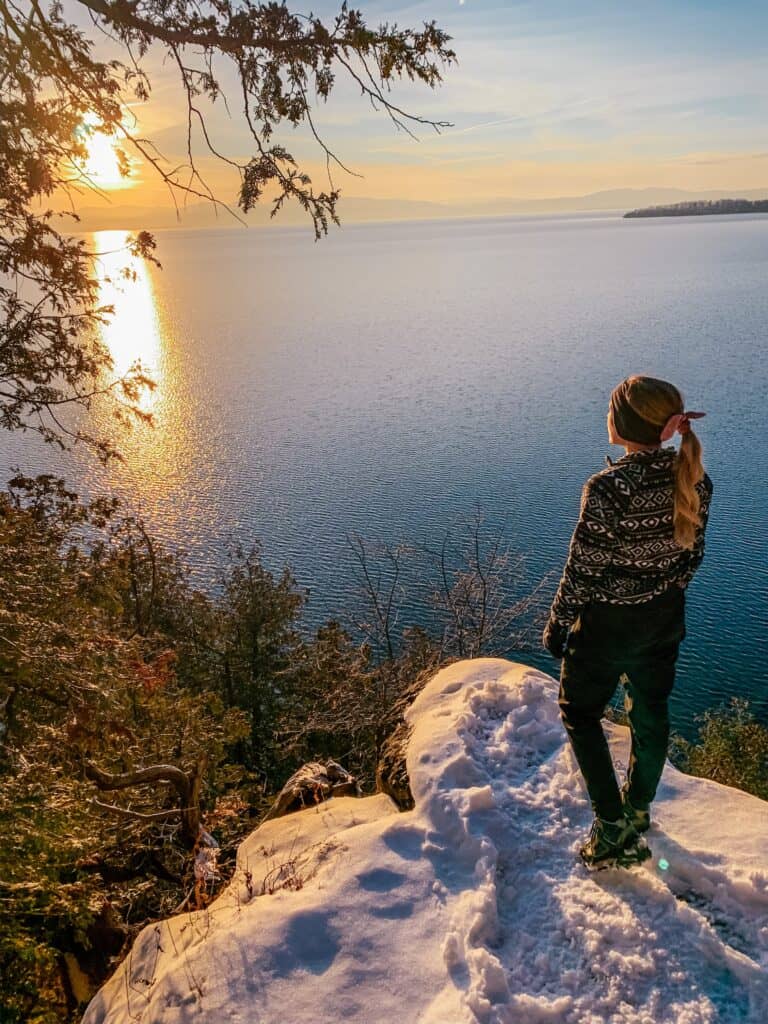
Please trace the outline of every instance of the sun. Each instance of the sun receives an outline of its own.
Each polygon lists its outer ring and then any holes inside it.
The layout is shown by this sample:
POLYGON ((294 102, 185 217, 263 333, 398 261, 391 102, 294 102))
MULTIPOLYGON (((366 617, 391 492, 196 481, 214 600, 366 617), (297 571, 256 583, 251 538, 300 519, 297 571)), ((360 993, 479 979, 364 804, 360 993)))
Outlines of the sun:
POLYGON ((105 134, 101 129, 101 123, 95 116, 85 117, 80 133, 84 136, 87 150, 87 157, 81 168, 83 174, 98 187, 104 189, 128 188, 135 184, 135 180, 121 175, 119 159, 116 150, 116 137, 105 134))

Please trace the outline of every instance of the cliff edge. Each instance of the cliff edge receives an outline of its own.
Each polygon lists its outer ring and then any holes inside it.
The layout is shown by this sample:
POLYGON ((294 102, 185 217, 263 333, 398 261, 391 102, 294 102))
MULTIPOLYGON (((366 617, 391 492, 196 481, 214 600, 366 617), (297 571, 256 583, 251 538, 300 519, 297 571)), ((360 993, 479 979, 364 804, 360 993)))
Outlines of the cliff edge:
MULTIPOLYGON (((407 764, 416 807, 400 813, 388 796, 344 797, 262 824, 241 846, 233 882, 209 908, 149 926, 139 936, 131 953, 89 1006, 82 1024, 183 1024, 194 1021, 240 1024, 391 1024, 533 1024, 704 1024, 763 1021, 768 1000, 768 803, 710 781, 685 776, 667 763, 648 838, 654 858, 641 868, 587 873, 575 853, 592 820, 591 809, 559 719, 556 680, 523 664, 487 658, 457 662, 435 674, 406 714, 412 727, 407 764)), ((617 767, 627 764, 628 729, 607 723, 617 767)))

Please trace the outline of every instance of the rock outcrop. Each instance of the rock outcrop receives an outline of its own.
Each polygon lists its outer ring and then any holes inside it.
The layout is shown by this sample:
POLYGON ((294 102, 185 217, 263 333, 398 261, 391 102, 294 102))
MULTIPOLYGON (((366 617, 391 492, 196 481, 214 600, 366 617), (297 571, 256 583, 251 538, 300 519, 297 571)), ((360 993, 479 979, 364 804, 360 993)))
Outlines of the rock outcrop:
POLYGON ((325 762, 308 762, 295 772, 285 783, 274 803, 263 820, 270 820, 317 804, 334 796, 361 796, 361 791, 357 780, 339 764, 332 760, 325 762))
MULTIPOLYGON (((405 762, 414 807, 402 813, 384 792, 365 798, 335 797, 262 824, 240 847, 233 881, 209 907, 145 927, 115 975, 91 1002, 82 1024, 390 1024, 521 1024, 531 1022, 610 1024, 762 1024, 768 1004, 768 802, 666 766, 647 837, 654 859, 636 870, 587 873, 576 854, 593 814, 559 717, 556 680, 537 670, 500 659, 482 658, 455 663, 435 674, 403 714, 410 731, 405 762)), ((619 769, 628 762, 628 729, 606 722, 611 752, 619 769)))

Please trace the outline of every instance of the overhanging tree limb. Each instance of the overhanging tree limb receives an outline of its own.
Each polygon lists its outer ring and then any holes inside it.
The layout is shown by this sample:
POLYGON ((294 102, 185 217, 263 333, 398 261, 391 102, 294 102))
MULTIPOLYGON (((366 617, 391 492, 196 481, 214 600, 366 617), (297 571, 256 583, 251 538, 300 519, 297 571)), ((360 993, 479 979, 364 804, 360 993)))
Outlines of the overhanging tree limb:
MULTIPOLYGON (((345 173, 356 174, 326 143, 314 109, 330 97, 338 73, 357 84, 376 109, 383 109, 400 130, 419 123, 439 131, 450 124, 409 113, 391 99, 392 82, 405 78, 434 88, 442 79, 442 69, 457 61, 447 34, 430 21, 415 29, 384 23, 373 29, 345 1, 327 24, 313 14, 294 13, 285 3, 255 3, 250 0, 74 0, 118 50, 113 60, 98 59, 88 33, 70 21, 62 3, 39 0, 0 0, 0 382, 11 382, 0 396, 0 427, 38 431, 45 440, 64 447, 86 442, 105 460, 119 453, 114 439, 68 423, 56 413, 59 406, 79 406, 85 413, 104 401, 123 422, 148 421, 140 401, 149 378, 134 366, 112 386, 104 386, 113 362, 101 329, 110 312, 98 306, 99 284, 86 244, 61 232, 57 226, 63 216, 77 218, 76 202, 84 192, 102 191, 87 169, 90 136, 95 132, 120 139, 164 182, 179 213, 178 196, 193 197, 241 216, 211 189, 196 165, 194 124, 208 152, 240 174, 237 205, 244 214, 267 197, 272 218, 292 199, 309 215, 317 241, 338 218, 339 191, 330 175, 332 161, 345 173), (187 99, 187 153, 178 167, 167 161, 140 131, 124 122, 127 104, 149 100, 152 84, 141 62, 153 44, 173 57, 187 99), (253 149, 251 157, 225 153, 215 140, 204 103, 228 102, 213 63, 218 55, 232 62, 242 103, 241 123, 253 149), (285 146, 275 139, 277 129, 304 125, 324 156, 329 188, 319 191, 285 146), (56 213, 54 201, 71 209, 56 213)), ((132 254, 149 258, 155 240, 142 231, 132 254)))

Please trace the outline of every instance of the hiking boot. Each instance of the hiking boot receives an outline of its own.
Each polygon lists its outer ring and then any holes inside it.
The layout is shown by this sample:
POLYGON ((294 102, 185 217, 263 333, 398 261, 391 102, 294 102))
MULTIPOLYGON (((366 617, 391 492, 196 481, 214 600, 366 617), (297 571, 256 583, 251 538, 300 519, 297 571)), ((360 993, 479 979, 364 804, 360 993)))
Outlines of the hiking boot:
POLYGON ((648 809, 637 808, 631 804, 627 796, 626 791, 622 789, 621 794, 622 805, 624 814, 628 821, 632 823, 638 834, 640 834, 648 831, 650 827, 650 813, 648 809))
POLYGON ((651 856, 651 852, 644 840, 640 837, 633 824, 625 816, 616 821, 609 821, 596 816, 589 837, 579 851, 582 861, 590 869, 614 866, 626 867, 641 863, 651 856))

